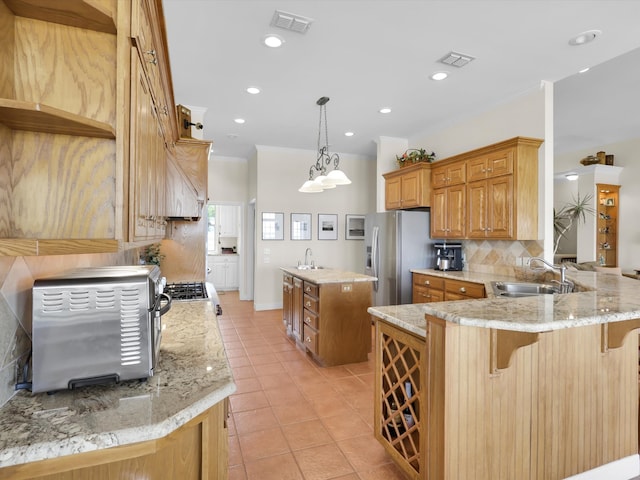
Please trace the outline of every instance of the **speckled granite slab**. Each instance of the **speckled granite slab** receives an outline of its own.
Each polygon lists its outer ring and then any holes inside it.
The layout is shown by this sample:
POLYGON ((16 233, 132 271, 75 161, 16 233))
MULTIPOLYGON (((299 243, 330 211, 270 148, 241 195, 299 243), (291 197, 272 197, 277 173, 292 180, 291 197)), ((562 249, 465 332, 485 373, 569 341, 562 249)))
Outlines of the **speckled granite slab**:
POLYGON ((236 388, 223 346, 212 303, 206 300, 189 302, 173 302, 171 309, 163 318, 163 330, 159 364, 154 375, 145 382, 131 381, 112 386, 94 386, 72 391, 61 391, 53 395, 37 394, 21 391, 0 409, 0 467, 8 466, 164 437, 234 392, 236 388))
POLYGON ((285 272, 316 284, 336 283, 355 282, 368 282, 377 281, 376 277, 358 273, 333 269, 312 269, 300 270, 295 267, 280 267, 281 270, 285 272))
POLYGON ((494 278, 486 274, 474 274, 467 272, 440 272, 433 270, 416 270, 415 272, 484 283, 489 298, 483 299, 396 306, 392 307, 369 307, 369 313, 390 323, 421 336, 426 336, 426 324, 424 314, 429 314, 453 323, 468 326, 527 332, 542 332, 575 327, 621 321, 640 318, 640 281, 622 276, 602 274, 592 272, 570 272, 567 277, 576 283, 580 288, 588 291, 566 294, 543 295, 519 298, 503 298, 492 296, 490 282, 494 280, 504 280, 505 277, 494 278), (422 310, 422 320, 416 309, 422 310))

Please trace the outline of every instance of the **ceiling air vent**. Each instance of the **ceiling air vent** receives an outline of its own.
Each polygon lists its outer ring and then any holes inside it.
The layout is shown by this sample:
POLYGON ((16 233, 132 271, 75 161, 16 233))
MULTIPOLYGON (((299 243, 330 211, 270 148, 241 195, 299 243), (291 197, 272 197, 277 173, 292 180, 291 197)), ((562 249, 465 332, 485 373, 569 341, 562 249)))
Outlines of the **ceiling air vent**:
POLYGON ((455 52, 451 52, 446 55, 440 59, 438 61, 447 65, 460 68, 466 65, 474 59, 472 56, 455 52))
POLYGON ((313 19, 290 13, 278 10, 276 10, 271 21, 270 25, 303 34, 306 33, 313 21, 313 19))

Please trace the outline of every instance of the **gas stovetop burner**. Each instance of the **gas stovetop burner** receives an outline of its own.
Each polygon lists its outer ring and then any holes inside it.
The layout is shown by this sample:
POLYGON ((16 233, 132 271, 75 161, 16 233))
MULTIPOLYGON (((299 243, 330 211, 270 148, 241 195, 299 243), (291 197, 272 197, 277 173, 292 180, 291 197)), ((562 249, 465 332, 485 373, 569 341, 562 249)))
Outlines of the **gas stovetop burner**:
POLYGON ((170 283, 166 285, 165 292, 174 300, 193 300, 208 299, 207 289, 205 287, 203 282, 182 282, 180 283, 170 283))

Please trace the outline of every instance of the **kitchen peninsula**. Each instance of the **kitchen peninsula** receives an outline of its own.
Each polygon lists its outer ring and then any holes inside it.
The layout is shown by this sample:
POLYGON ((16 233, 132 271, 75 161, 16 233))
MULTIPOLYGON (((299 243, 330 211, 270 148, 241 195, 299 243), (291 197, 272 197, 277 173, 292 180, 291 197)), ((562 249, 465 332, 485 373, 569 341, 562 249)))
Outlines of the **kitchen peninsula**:
POLYGON ((373 282, 378 279, 368 275, 328 268, 314 268, 300 269, 296 267, 281 267, 283 274, 283 320, 289 336, 296 340, 297 344, 311 355, 316 362, 323 366, 330 366, 367 361, 368 354, 371 350, 371 320, 366 309, 371 306, 373 282))
POLYGON ((380 307, 372 307, 368 310, 376 319, 376 369, 374 434, 412 479, 545 480, 563 479, 618 460, 631 470, 632 475, 606 478, 628 478, 638 473, 638 335, 630 333, 640 327, 640 301, 637 296, 638 281, 623 277, 589 272, 572 272, 570 279, 582 290, 576 293, 535 296, 515 299, 500 298, 380 307), (397 422, 399 410, 410 416, 411 421, 397 422))
POLYGON ((127 478, 127 472, 136 472, 136 478, 227 479, 227 397, 235 391, 231 370, 227 360, 217 323, 213 304, 208 301, 188 302, 174 302, 170 311, 163 316, 163 329, 159 363, 154 375, 145 382, 131 381, 115 386, 94 386, 71 391, 61 391, 51 395, 20 392, 0 409, 0 478, 23 479, 49 478, 56 473, 55 479, 78 478, 127 478))

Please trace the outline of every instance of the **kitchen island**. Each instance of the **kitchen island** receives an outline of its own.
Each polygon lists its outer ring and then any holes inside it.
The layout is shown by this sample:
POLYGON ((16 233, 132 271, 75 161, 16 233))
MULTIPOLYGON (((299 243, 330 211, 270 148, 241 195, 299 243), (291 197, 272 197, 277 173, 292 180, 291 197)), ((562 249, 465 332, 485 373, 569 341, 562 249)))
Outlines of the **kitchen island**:
MULTIPOLYGON (((625 472, 617 477, 609 471, 599 478, 630 478, 639 473, 638 448, 638 335, 630 333, 640 327, 640 301, 637 281, 623 277, 586 272, 571 272, 569 277, 583 291, 567 294, 544 295, 521 298, 498 298, 369 308, 376 321, 376 369, 374 434, 411 479, 553 480, 562 479, 608 464, 625 472)), ((473 281, 474 274, 452 272, 447 274, 473 281)))
POLYGON ((51 395, 19 392, 0 409, 0 478, 22 479, 45 478, 134 478, 163 479, 168 478, 221 480, 227 478, 227 397, 236 390, 231 371, 227 360, 212 303, 205 301, 173 302, 171 310, 163 316, 163 329, 159 361, 154 376, 145 381, 129 381, 113 386, 93 386, 71 391, 61 391, 51 395))
POLYGON ((332 366, 367 361, 371 346, 371 320, 366 309, 372 304, 372 286, 376 278, 368 275, 335 269, 322 268, 316 269, 299 269, 295 267, 281 267, 283 274, 283 320, 289 336, 321 366, 332 366))

